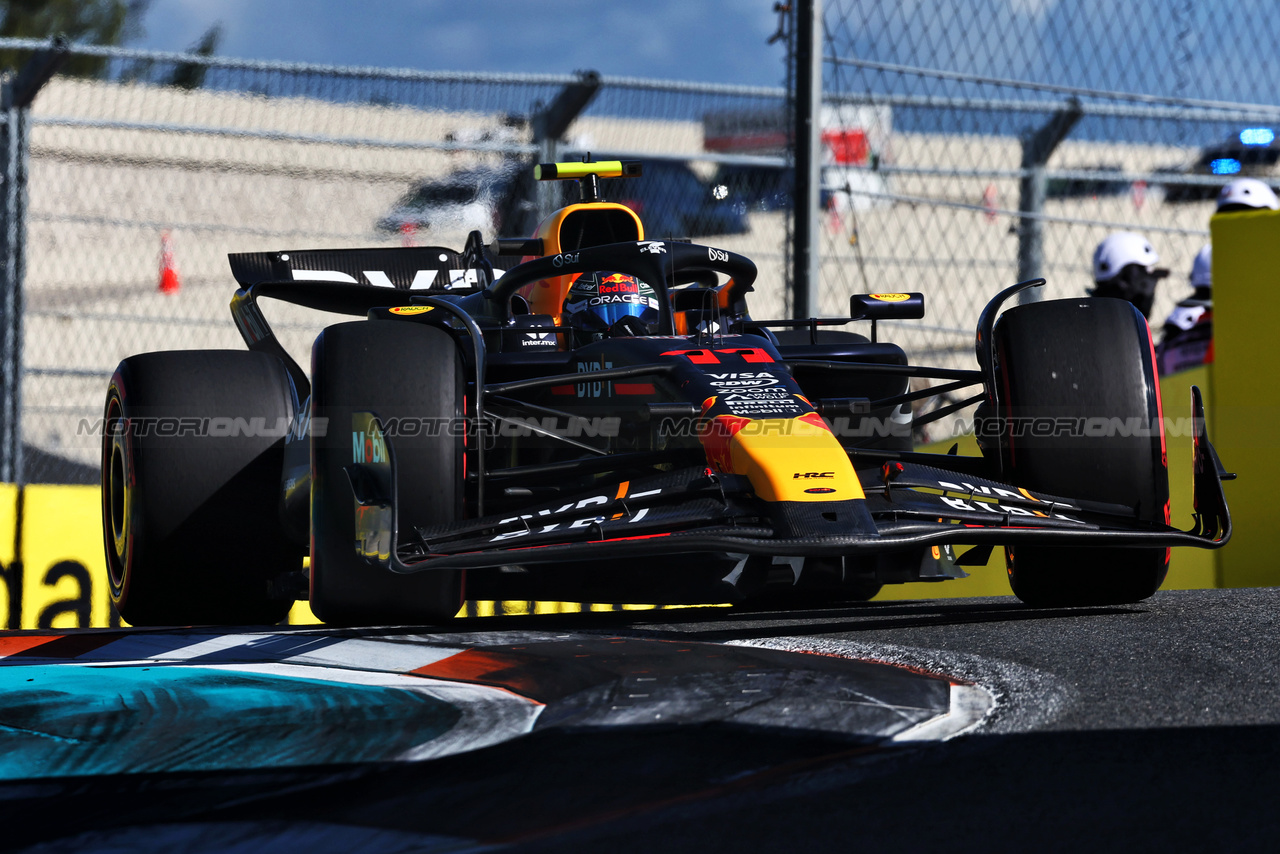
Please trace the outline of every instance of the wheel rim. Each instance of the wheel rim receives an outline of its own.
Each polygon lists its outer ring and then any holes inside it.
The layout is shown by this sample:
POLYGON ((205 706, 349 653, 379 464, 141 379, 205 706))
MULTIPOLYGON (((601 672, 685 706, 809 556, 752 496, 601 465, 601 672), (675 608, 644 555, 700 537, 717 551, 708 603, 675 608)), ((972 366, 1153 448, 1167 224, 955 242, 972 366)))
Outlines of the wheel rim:
POLYGON ((110 538, 112 548, 108 568, 111 584, 114 591, 123 591, 131 544, 129 511, 130 501, 129 477, 130 473, 128 450, 126 446, 125 423, 118 399, 113 398, 109 404, 104 422, 106 433, 104 440, 104 469, 105 479, 103 496, 104 514, 104 527, 110 538))
POLYGON ((125 546, 127 535, 127 513, 126 494, 123 455, 119 447, 113 447, 111 465, 111 487, 110 492, 112 531, 117 555, 121 556, 125 554, 125 546))

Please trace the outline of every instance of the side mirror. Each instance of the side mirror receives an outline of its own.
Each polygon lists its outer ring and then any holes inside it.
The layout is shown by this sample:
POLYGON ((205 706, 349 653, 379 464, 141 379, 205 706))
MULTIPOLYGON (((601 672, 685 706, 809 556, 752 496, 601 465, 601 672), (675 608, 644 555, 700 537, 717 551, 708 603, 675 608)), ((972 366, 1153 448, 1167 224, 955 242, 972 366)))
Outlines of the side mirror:
POLYGON ((853 294, 850 299, 850 319, 855 320, 912 319, 920 319, 925 316, 924 293, 879 293, 877 294, 853 294))

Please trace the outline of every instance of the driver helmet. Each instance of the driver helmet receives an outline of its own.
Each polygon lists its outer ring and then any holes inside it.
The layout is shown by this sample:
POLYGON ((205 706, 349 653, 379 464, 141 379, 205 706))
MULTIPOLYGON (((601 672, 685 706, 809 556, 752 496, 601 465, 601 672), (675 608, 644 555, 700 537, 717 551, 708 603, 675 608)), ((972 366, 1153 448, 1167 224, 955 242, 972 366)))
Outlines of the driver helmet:
POLYGON ((579 332, 579 343, 601 339, 611 332, 626 334, 654 334, 658 329, 660 318, 659 303, 656 292, 650 285, 631 275, 617 272, 601 271, 581 274, 570 287, 564 307, 564 322, 579 332))
POLYGON ((1280 210, 1280 200, 1270 186, 1260 180, 1253 178, 1236 178, 1221 188, 1217 201, 1217 212, 1225 212, 1258 209, 1280 210))
POLYGON ((1104 239, 1096 248, 1093 258, 1093 273, 1096 286, 1091 292, 1092 296, 1118 298, 1130 301, 1146 316, 1150 314, 1158 280, 1168 275, 1168 270, 1155 268, 1159 258, 1149 242, 1141 236, 1132 232, 1115 232, 1104 239))

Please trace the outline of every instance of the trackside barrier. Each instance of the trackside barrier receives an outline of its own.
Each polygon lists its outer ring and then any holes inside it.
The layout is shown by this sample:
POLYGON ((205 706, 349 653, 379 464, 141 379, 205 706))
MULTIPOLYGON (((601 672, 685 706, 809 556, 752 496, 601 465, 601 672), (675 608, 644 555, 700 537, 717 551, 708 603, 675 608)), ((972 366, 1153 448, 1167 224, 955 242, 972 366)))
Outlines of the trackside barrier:
POLYGON ((1212 218, 1215 356, 1211 405, 1216 416, 1210 433, 1225 467, 1240 474, 1227 493, 1235 528, 1232 541, 1218 553, 1218 578, 1223 587, 1268 586, 1280 584, 1280 566, 1275 558, 1274 536, 1277 516, 1276 484, 1280 482, 1280 449, 1277 445, 1280 405, 1270 381, 1280 363, 1280 340, 1274 325, 1280 314, 1280 212, 1260 211, 1216 216, 1212 218))
POLYGON ((31 485, 20 488, 11 484, 0 484, 0 609, 0 619, 6 629, 20 629, 120 626, 121 622, 110 603, 103 552, 99 489, 91 486, 31 485))

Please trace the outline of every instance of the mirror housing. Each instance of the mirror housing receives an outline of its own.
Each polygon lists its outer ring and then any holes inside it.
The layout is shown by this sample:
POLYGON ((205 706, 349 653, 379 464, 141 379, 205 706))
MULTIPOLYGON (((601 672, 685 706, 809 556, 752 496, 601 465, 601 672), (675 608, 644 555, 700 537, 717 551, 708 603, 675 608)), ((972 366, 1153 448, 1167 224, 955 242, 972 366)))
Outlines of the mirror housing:
POLYGON ((924 294, 918 293, 897 293, 853 294, 850 299, 850 320, 922 319, 925 315, 924 294))

